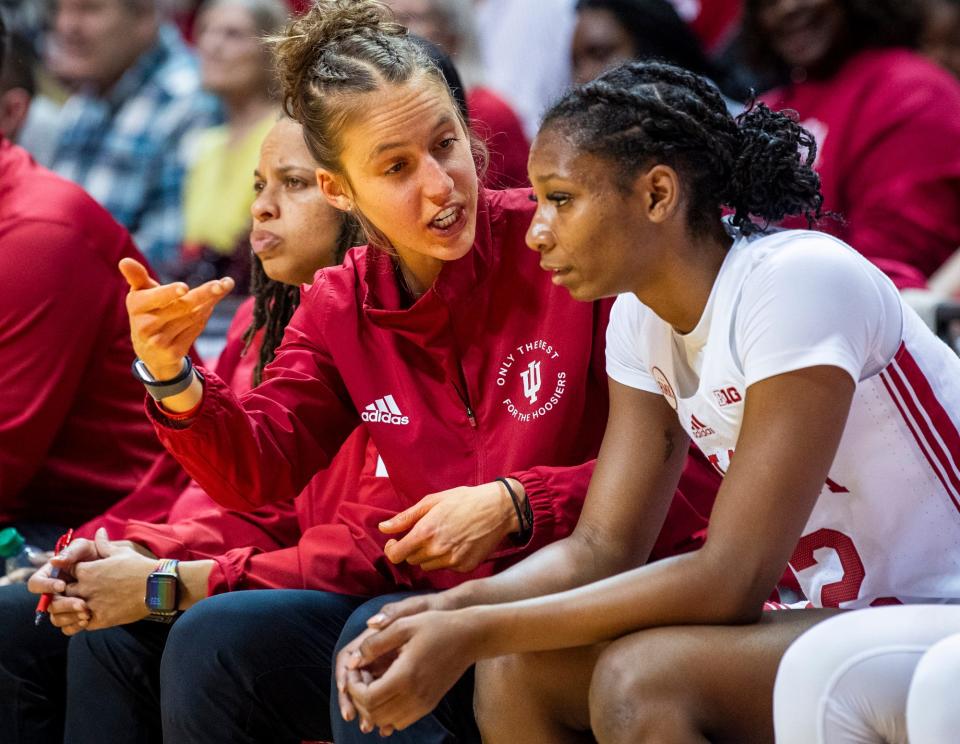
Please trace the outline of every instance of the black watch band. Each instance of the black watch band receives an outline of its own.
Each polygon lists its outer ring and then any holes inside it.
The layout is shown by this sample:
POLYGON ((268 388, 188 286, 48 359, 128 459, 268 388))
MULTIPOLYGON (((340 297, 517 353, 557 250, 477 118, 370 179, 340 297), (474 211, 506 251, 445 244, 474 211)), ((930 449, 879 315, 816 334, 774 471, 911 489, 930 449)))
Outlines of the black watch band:
POLYGON ((136 358, 131 367, 132 375, 144 385, 149 395, 157 401, 180 393, 189 388, 193 381, 195 372, 190 356, 184 356, 183 361, 183 366, 180 373, 174 378, 167 380, 156 380, 150 373, 141 359, 136 358))

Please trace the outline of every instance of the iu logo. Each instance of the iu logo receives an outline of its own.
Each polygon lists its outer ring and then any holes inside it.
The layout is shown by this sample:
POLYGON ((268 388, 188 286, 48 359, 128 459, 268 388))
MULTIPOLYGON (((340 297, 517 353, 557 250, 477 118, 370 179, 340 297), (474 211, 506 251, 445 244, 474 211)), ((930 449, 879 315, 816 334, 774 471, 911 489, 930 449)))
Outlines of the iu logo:
POLYGON ((521 376, 523 383, 523 395, 528 398, 530 403, 533 404, 537 402, 537 394, 541 388, 541 375, 540 373, 541 361, 534 361, 529 364, 527 370, 521 372, 521 376))

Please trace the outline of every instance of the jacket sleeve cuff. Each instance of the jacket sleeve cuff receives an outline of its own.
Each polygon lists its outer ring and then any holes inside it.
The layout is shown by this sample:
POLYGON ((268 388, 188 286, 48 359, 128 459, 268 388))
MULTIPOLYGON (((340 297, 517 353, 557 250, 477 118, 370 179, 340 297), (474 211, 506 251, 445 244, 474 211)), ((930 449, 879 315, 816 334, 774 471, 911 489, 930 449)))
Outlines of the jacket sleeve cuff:
POLYGON ((180 560, 190 560, 194 558, 186 545, 173 534, 169 534, 167 530, 162 529, 165 525, 153 525, 132 520, 123 531, 122 538, 146 547, 158 557, 173 558, 180 560))
POLYGON ((208 580, 208 596, 233 591, 236 583, 236 576, 232 573, 229 561, 223 556, 213 557, 214 565, 211 570, 208 580))
POLYGON ((201 367, 195 367, 200 373, 201 383, 203 387, 203 395, 197 405, 188 411, 180 413, 176 413, 165 410, 159 401, 154 400, 149 394, 145 394, 145 408, 148 415, 156 426, 177 430, 188 429, 209 407, 205 405, 209 396, 207 392, 209 385, 224 385, 213 373, 201 367))
POLYGON ((490 559, 499 559, 523 553, 530 553, 549 542, 553 541, 557 532, 558 520, 555 510, 557 503, 556 495, 551 492, 542 476, 534 470, 512 472, 507 476, 520 482, 524 489, 525 496, 529 502, 533 512, 533 529, 527 542, 523 544, 509 544, 492 555, 490 559))

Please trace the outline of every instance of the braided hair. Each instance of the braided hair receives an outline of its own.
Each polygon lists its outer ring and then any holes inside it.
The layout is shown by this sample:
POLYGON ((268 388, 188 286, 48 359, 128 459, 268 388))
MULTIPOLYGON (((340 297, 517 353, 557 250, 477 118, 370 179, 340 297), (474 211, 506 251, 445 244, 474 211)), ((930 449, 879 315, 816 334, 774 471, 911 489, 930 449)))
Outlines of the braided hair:
MULTIPOLYGON (((274 46, 283 107, 288 115, 302 124, 307 147, 319 165, 331 172, 346 176, 340 158, 342 147, 341 135, 348 123, 361 114, 368 101, 364 94, 373 93, 385 85, 400 85, 421 76, 436 83, 454 99, 443 73, 422 42, 408 33, 406 27, 395 21, 389 8, 376 0, 316 0, 309 12, 289 25, 283 34, 271 40, 274 46)), ((389 250, 389 240, 356 208, 354 213, 371 245, 389 250)), ((485 165, 486 151, 481 141, 472 135, 461 109, 453 106, 464 132, 468 133, 479 170, 485 165)))
MULTIPOLYGON (((247 353, 259 329, 264 328, 264 335, 259 352, 259 359, 253 373, 253 386, 259 385, 262 380, 263 370, 275 357, 276 350, 282 340, 287 325, 300 302, 300 287, 272 279, 267 275, 259 258, 254 256, 252 261, 251 278, 251 293, 254 298, 253 318, 243 337, 244 345, 242 353, 247 353)), ((334 253, 334 265, 341 263, 347 250, 362 242, 362 232, 354 219, 347 213, 341 211, 341 222, 334 253)))
POLYGON ((611 164, 616 186, 625 194, 631 193, 637 172, 658 162, 674 168, 682 180, 690 230, 698 234, 714 234, 719 227, 722 205, 733 209, 732 221, 743 234, 751 234, 788 215, 805 214, 811 223, 821 216, 820 180, 812 167, 817 152, 814 137, 784 113, 775 113, 762 104, 755 104, 734 120, 717 88, 706 79, 681 68, 659 62, 628 62, 567 93, 545 113, 541 131, 556 130, 581 151, 603 158, 611 164), (762 224, 755 223, 751 217, 761 218, 762 224))

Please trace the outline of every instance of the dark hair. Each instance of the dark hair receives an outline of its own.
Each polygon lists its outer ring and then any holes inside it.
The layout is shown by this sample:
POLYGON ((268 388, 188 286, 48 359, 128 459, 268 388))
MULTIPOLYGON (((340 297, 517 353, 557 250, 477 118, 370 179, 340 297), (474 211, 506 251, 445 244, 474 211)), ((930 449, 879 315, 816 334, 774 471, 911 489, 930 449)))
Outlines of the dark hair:
POLYGON ((6 26, 5 25, 2 12, 0 12, 0 76, 1 78, 4 71, 6 54, 7 40, 6 26))
POLYGON ((590 10, 602 10, 610 12, 631 38, 638 59, 656 60, 670 63, 715 80, 718 76, 717 69, 707 57, 698 39, 677 13, 673 5, 667 0, 578 0, 575 11, 590 10))
MULTIPOLYGON (((922 8, 916 0, 833 0, 844 10, 846 18, 846 35, 843 41, 843 59, 847 58, 866 48, 904 47, 915 49, 919 46, 924 17, 922 8)), ((742 24, 741 39, 747 62, 760 73, 770 74, 783 79, 788 71, 771 46, 769 33, 760 26, 759 11, 764 0, 746 0, 742 24)))
POLYGON ((4 40, 0 39, 0 94, 15 88, 24 89, 32 98, 36 91, 36 81, 34 71, 34 65, 36 61, 35 52, 30 42, 22 35, 16 32, 11 32, 6 39, 6 46, 4 51, 4 40))
POLYGON ((449 89, 462 118, 465 122, 470 123, 470 118, 465 95, 465 88, 457 69, 448 54, 432 42, 414 34, 410 34, 410 38, 422 47, 440 71, 449 89))
MULTIPOLYGON (((421 75, 433 80, 450 93, 443 75, 422 44, 415 41, 404 26, 396 22, 388 8, 376 0, 317 0, 307 14, 291 23, 284 34, 273 39, 282 94, 282 103, 286 113, 302 124, 308 149, 321 166, 335 173, 344 173, 340 158, 342 143, 339 136, 345 125, 358 111, 357 95, 376 91, 384 84, 401 84, 421 75)), ((355 214, 371 244, 389 249, 388 239, 356 209, 355 214)), ((482 145, 471 135, 475 156, 483 151, 482 145)), ((465 133, 470 131, 465 120, 461 120, 465 133)))
POLYGON ((791 214, 805 214, 811 222, 820 216, 821 199, 819 178, 812 168, 817 149, 813 136, 785 114, 772 112, 763 104, 754 105, 734 120, 717 88, 706 79, 666 63, 628 62, 567 93, 544 117, 542 130, 557 129, 579 150, 610 161, 618 188, 630 194, 637 172, 657 162, 673 167, 682 179, 689 226, 694 233, 709 234, 718 228, 723 204, 735 210, 732 220, 743 234, 750 234, 791 214), (750 216, 763 220, 759 226, 750 216))
MULTIPOLYGON (((267 275, 259 258, 253 255, 251 270, 251 293, 254 298, 253 318, 243 337, 244 345, 243 354, 249 349, 258 331, 263 328, 264 334, 259 353, 259 360, 253 372, 253 386, 260 385, 264 368, 274 359, 276 351, 281 342, 287 325, 300 302, 300 285, 291 285, 272 279, 267 275)), ((334 253, 334 265, 341 263, 347 250, 362 242, 362 233, 357 223, 348 213, 340 212, 341 222, 334 253)))

